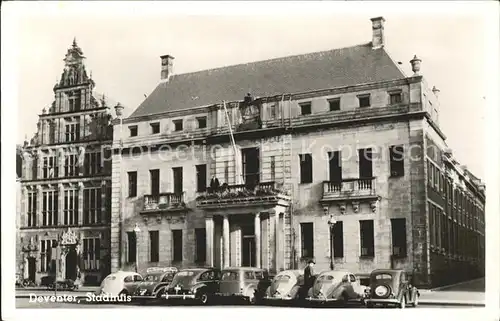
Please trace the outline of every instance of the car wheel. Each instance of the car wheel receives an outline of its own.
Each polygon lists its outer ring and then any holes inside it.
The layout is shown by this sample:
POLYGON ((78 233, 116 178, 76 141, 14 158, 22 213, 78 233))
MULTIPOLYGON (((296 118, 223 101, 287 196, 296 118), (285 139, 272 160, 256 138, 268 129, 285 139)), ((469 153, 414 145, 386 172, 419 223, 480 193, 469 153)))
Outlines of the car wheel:
POLYGON ((156 299, 162 299, 162 295, 164 294, 165 290, 165 288, 162 288, 158 289, 158 290, 156 294, 156 299))
POLYGON ((208 304, 209 300, 209 298, 208 294, 204 292, 200 294, 199 299, 200 303, 204 305, 208 304))
POLYGON ((119 294, 118 296, 121 297, 121 296, 125 296, 125 297, 129 295, 128 291, 126 290, 122 290, 119 294))
POLYGON ((406 299, 404 295, 403 295, 400 302, 398 306, 400 309, 404 309, 406 306, 406 299))
POLYGON ((249 290, 247 294, 248 302, 252 305, 254 305, 256 302, 255 292, 252 288, 251 290, 249 290))
POLYGON ((419 302, 418 303, 419 299, 419 296, 417 295, 416 294, 414 300, 412 304, 413 307, 417 307, 419 302))
POLYGON ((348 294, 345 291, 342 295, 342 305, 345 306, 348 304, 349 298, 348 294))

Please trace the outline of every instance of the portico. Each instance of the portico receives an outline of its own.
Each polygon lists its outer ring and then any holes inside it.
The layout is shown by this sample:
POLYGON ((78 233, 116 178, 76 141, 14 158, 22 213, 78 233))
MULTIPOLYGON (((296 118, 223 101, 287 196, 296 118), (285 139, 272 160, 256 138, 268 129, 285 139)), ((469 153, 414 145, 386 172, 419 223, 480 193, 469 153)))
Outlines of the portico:
POLYGON ((207 265, 219 267, 238 266, 248 266, 264 268, 271 270, 279 270, 285 267, 284 253, 285 249, 284 235, 285 217, 288 213, 289 199, 283 195, 269 195, 267 196, 251 196, 213 199, 200 202, 198 206, 203 208, 205 212, 206 244, 206 251, 207 265))

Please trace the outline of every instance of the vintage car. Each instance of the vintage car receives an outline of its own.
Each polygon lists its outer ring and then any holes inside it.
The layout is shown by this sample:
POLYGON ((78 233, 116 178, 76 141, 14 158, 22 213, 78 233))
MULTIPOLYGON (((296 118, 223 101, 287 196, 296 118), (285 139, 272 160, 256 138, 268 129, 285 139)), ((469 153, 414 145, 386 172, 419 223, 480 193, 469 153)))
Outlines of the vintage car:
POLYGON ((357 302, 364 303, 365 291, 366 287, 361 285, 359 279, 352 273, 344 271, 331 270, 333 271, 326 271, 319 274, 314 282, 313 286, 309 289, 307 298, 306 299, 312 303, 335 303, 346 304, 349 302, 357 302))
POLYGON ((365 302, 368 307, 374 307, 374 305, 378 304, 386 306, 391 305, 395 305, 400 308, 405 308, 408 303, 415 308, 418 305, 419 293, 418 289, 409 282, 408 276, 404 270, 390 269, 378 269, 371 272, 370 277, 370 285, 365 302))
POLYGON ((142 282, 138 285, 133 294, 132 299, 151 299, 153 298, 160 299, 168 285, 172 280, 175 274, 178 270, 174 267, 168 267, 164 268, 158 267, 154 267, 152 268, 148 268, 142 282))
POLYGON ((271 282, 267 271, 261 268, 247 267, 229 267, 223 269, 219 289, 218 296, 223 297, 229 297, 243 299, 247 301, 251 304, 261 301, 265 294, 266 289, 270 286, 271 282))
POLYGON ((270 286, 267 289, 264 297, 264 301, 270 300, 273 301, 299 301, 306 298, 308 287, 307 289, 304 283, 304 270, 285 270, 277 274, 273 279, 270 286))
POLYGON ((96 293, 97 295, 106 296, 111 296, 130 295, 134 292, 137 287, 143 280, 142 276, 136 272, 122 271, 118 271, 109 275, 102 281, 99 289, 96 293))
POLYGON ((206 304, 210 302, 218 291, 220 276, 220 270, 215 268, 193 268, 191 269, 185 269, 177 272, 161 297, 168 300, 180 299, 185 300, 195 300, 202 304, 206 304))

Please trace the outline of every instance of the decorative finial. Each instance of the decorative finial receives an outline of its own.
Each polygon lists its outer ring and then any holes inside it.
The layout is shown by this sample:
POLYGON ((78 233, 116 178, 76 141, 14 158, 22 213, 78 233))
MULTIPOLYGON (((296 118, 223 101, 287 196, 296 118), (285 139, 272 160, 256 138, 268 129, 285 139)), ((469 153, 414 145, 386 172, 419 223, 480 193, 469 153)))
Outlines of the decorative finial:
POLYGON ((74 37, 73 43, 73 47, 77 47, 76 37, 74 37))
POLYGON ((92 79, 92 71, 90 71, 90 79, 92 79))
POLYGON ((422 60, 416 57, 418 56, 414 55, 414 57, 410 62, 412 66, 412 71, 413 71, 415 76, 418 75, 419 75, 420 67, 421 62, 422 60))

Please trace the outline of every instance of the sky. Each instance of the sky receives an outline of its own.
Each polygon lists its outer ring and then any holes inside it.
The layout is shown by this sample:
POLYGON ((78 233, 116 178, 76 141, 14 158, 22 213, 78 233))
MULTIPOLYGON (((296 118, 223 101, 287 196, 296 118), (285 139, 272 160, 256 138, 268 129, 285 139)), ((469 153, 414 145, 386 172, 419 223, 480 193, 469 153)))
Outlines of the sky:
POLYGON ((432 2, 411 6, 402 6, 396 3, 376 6, 368 5, 349 7, 345 4, 325 4, 321 7, 301 7, 245 3, 229 12, 218 12, 214 6, 204 6, 200 3, 188 5, 181 10, 171 2, 157 7, 149 2, 148 7, 134 3, 121 7, 95 2, 54 4, 47 9, 40 3, 18 13, 15 25, 17 66, 17 108, 18 124, 16 144, 35 133, 38 114, 53 101, 53 86, 62 73, 64 55, 75 37, 87 58, 86 69, 92 72, 97 92, 105 94, 111 103, 120 102, 130 114, 156 86, 160 79, 160 56, 166 54, 174 56, 174 70, 177 74, 291 55, 332 49, 370 42, 372 33, 370 17, 385 16, 386 49, 408 75, 412 74, 409 62, 415 54, 422 59, 421 73, 430 87, 435 86, 440 89, 440 127, 447 137, 447 143, 460 163, 465 164, 476 175, 483 179, 486 172, 484 161, 485 151, 486 105, 488 100, 489 62, 484 58, 489 46, 484 33, 492 27, 484 21, 484 10, 477 10, 471 5, 441 7, 432 2))

